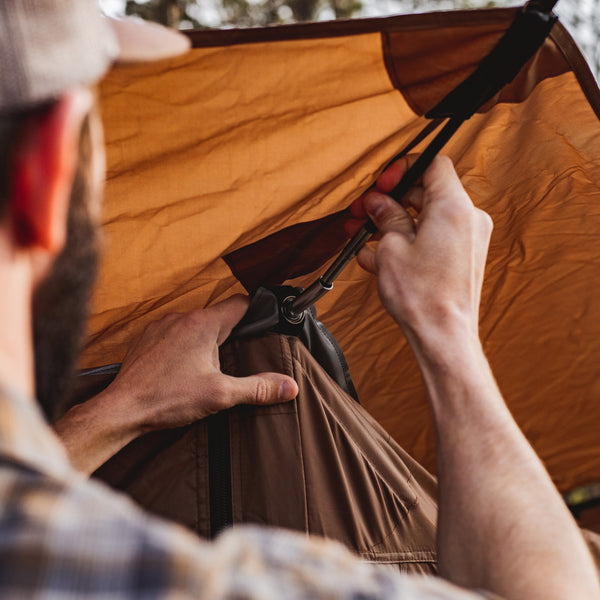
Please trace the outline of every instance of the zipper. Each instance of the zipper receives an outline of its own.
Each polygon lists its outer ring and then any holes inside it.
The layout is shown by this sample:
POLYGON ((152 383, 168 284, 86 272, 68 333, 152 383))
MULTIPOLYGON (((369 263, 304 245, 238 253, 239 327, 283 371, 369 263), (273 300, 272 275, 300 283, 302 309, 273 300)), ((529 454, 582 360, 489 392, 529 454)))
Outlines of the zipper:
POLYGON ((229 425, 229 411, 224 410, 207 418, 208 444, 209 498, 210 520, 210 530, 211 538, 215 538, 223 529, 232 525, 232 497, 231 474, 230 436, 229 425))

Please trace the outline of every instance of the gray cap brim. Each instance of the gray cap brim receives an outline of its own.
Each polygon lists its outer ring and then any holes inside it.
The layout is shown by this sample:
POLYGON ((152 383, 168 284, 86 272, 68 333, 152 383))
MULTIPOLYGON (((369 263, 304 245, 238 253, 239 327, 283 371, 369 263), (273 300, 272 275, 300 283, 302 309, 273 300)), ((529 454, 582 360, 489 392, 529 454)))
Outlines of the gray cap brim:
POLYGON ((176 32, 159 26, 138 21, 108 19, 102 16, 95 0, 0 0, 0 111, 21 110, 59 97, 71 87, 97 82, 116 60, 134 61, 159 59, 185 52, 189 47, 188 39, 176 32))

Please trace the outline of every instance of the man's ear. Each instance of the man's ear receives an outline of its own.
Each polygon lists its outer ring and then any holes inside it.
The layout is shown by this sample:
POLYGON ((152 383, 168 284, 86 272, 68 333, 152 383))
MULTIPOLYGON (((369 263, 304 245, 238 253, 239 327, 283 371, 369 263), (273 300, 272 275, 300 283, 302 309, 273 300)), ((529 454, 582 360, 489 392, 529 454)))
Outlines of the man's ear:
POLYGON ((75 88, 62 96, 58 102, 41 115, 32 117, 25 125, 17 142, 12 162, 12 185, 9 204, 12 229, 16 245, 25 248, 43 250, 54 256, 60 252, 66 240, 66 229, 69 201, 78 159, 79 138, 81 126, 93 103, 93 95, 88 88, 75 88))

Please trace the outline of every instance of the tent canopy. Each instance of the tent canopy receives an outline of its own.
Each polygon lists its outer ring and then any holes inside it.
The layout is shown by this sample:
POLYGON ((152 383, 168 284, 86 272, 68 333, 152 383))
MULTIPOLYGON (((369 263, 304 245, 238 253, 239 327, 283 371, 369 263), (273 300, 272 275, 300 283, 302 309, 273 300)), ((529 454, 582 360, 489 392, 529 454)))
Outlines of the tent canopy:
MULTIPOLYGON (((223 259, 225 255, 248 290, 265 281, 308 285, 343 244, 340 215, 427 122, 423 115, 475 69, 513 20, 516 9, 492 9, 244 30, 191 32, 194 49, 184 57, 149 65, 118 66, 102 83, 100 91, 107 147, 108 180, 104 216, 106 248, 94 299, 82 367, 93 367, 121 361, 129 344, 148 323, 169 312, 200 308, 245 290, 223 259)), ((600 403, 600 179, 600 91, 568 33, 559 24, 518 77, 458 131, 446 148, 475 204, 489 212, 495 222, 480 310, 483 345, 510 408, 561 489, 600 480, 600 403)), ((378 302, 375 279, 353 263, 346 269, 331 292, 317 303, 317 311, 344 349, 362 402, 402 446, 427 467, 434 470, 434 434, 418 369, 402 335, 378 302)))

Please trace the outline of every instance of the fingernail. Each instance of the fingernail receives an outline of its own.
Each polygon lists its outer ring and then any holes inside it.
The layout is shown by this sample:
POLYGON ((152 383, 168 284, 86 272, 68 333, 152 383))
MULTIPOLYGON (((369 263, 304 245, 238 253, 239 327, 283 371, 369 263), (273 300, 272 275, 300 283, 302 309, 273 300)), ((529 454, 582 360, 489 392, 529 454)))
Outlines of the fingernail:
POLYGON ((283 401, 287 401, 293 399, 296 394, 296 388, 294 384, 287 380, 285 380, 280 384, 279 391, 279 400, 283 401))
POLYGON ((376 193, 371 193, 367 196, 365 204, 368 215, 373 218, 376 218, 381 215, 381 214, 385 208, 385 200, 380 194, 376 193))

